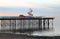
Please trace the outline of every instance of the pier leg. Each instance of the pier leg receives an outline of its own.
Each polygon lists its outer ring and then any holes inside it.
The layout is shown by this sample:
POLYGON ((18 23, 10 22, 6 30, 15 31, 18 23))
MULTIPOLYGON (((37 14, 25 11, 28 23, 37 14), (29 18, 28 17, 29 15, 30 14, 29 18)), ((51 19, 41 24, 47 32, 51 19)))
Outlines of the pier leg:
POLYGON ((39 20, 39 30, 42 30, 42 20, 39 20))
POLYGON ((1 31, 1 19, 0 21, 0 33, 1 31))
POLYGON ((28 20, 28 29, 30 29, 31 21, 32 20, 28 20))
POLYGON ((3 32, 3 28, 2 21, 4 20, 1 20, 1 32, 3 32))
POLYGON ((14 25, 15 29, 15 33, 16 31, 16 19, 15 22, 15 27, 14 25))
POLYGON ((2 20, 1 22, 1 33, 2 31, 2 20))
POLYGON ((10 33, 11 31, 11 19, 10 21, 10 33))
POLYGON ((52 20, 52 30, 53 28, 53 18, 52 20))
POLYGON ((48 20, 48 30, 49 28, 49 18, 48 20))
POLYGON ((45 31, 45 18, 43 21, 43 28, 45 31))

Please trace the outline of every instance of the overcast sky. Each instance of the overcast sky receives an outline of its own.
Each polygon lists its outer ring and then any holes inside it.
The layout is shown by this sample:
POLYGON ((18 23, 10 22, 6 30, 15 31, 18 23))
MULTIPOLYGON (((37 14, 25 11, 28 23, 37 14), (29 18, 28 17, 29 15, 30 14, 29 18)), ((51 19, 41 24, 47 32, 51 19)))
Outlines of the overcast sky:
POLYGON ((33 13, 36 14, 56 14, 54 15, 59 14, 60 14, 60 0, 0 0, 0 14, 2 15, 4 15, 2 14, 7 15, 3 13, 5 13, 10 14, 8 13, 12 14, 10 13, 17 15, 15 14, 25 13, 23 14, 27 13, 28 9, 31 8, 33 9, 33 13))

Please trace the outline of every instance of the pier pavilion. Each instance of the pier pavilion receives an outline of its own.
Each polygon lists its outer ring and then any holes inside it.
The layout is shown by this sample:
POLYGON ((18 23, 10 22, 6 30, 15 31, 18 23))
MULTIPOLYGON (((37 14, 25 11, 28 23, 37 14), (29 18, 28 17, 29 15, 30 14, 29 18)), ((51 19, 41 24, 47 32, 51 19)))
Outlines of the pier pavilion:
POLYGON ((24 18, 20 18, 17 16, 3 16, 1 17, 0 18, 0 32, 7 32, 5 31, 14 32, 12 31, 16 32, 20 32, 21 30, 21 32, 30 31, 41 30, 39 31, 46 30, 50 30, 48 29, 53 28, 53 21, 54 17, 40 17, 42 16, 38 17, 34 17, 24 18))

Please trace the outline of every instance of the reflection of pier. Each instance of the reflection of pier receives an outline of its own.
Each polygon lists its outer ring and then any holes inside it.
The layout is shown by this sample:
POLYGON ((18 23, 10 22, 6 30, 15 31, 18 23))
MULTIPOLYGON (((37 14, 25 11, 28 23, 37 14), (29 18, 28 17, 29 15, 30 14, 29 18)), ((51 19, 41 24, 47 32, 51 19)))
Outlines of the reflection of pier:
POLYGON ((55 18, 49 17, 51 18, 43 17, 37 17, 25 18, 13 17, 1 17, 0 20, 1 27, 1 31, 9 31, 7 30, 12 31, 25 31, 29 30, 27 31, 38 30, 50 30, 48 29, 53 28, 53 19, 55 18))

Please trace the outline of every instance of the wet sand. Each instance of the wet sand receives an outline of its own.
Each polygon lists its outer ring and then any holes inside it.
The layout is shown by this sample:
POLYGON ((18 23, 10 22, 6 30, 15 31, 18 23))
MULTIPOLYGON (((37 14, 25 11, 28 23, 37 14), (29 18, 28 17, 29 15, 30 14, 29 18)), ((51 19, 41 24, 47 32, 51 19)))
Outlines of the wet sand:
POLYGON ((22 34, 14 34, 4 33, 0 33, 0 39, 59 39, 60 37, 59 35, 59 37, 55 36, 57 37, 53 36, 52 37, 50 36, 29 36, 25 34, 26 35, 22 34))
POLYGON ((32 38, 32 36, 30 36, 19 34, 14 34, 4 33, 0 33, 0 39, 1 39, 39 39, 34 37, 32 38))

